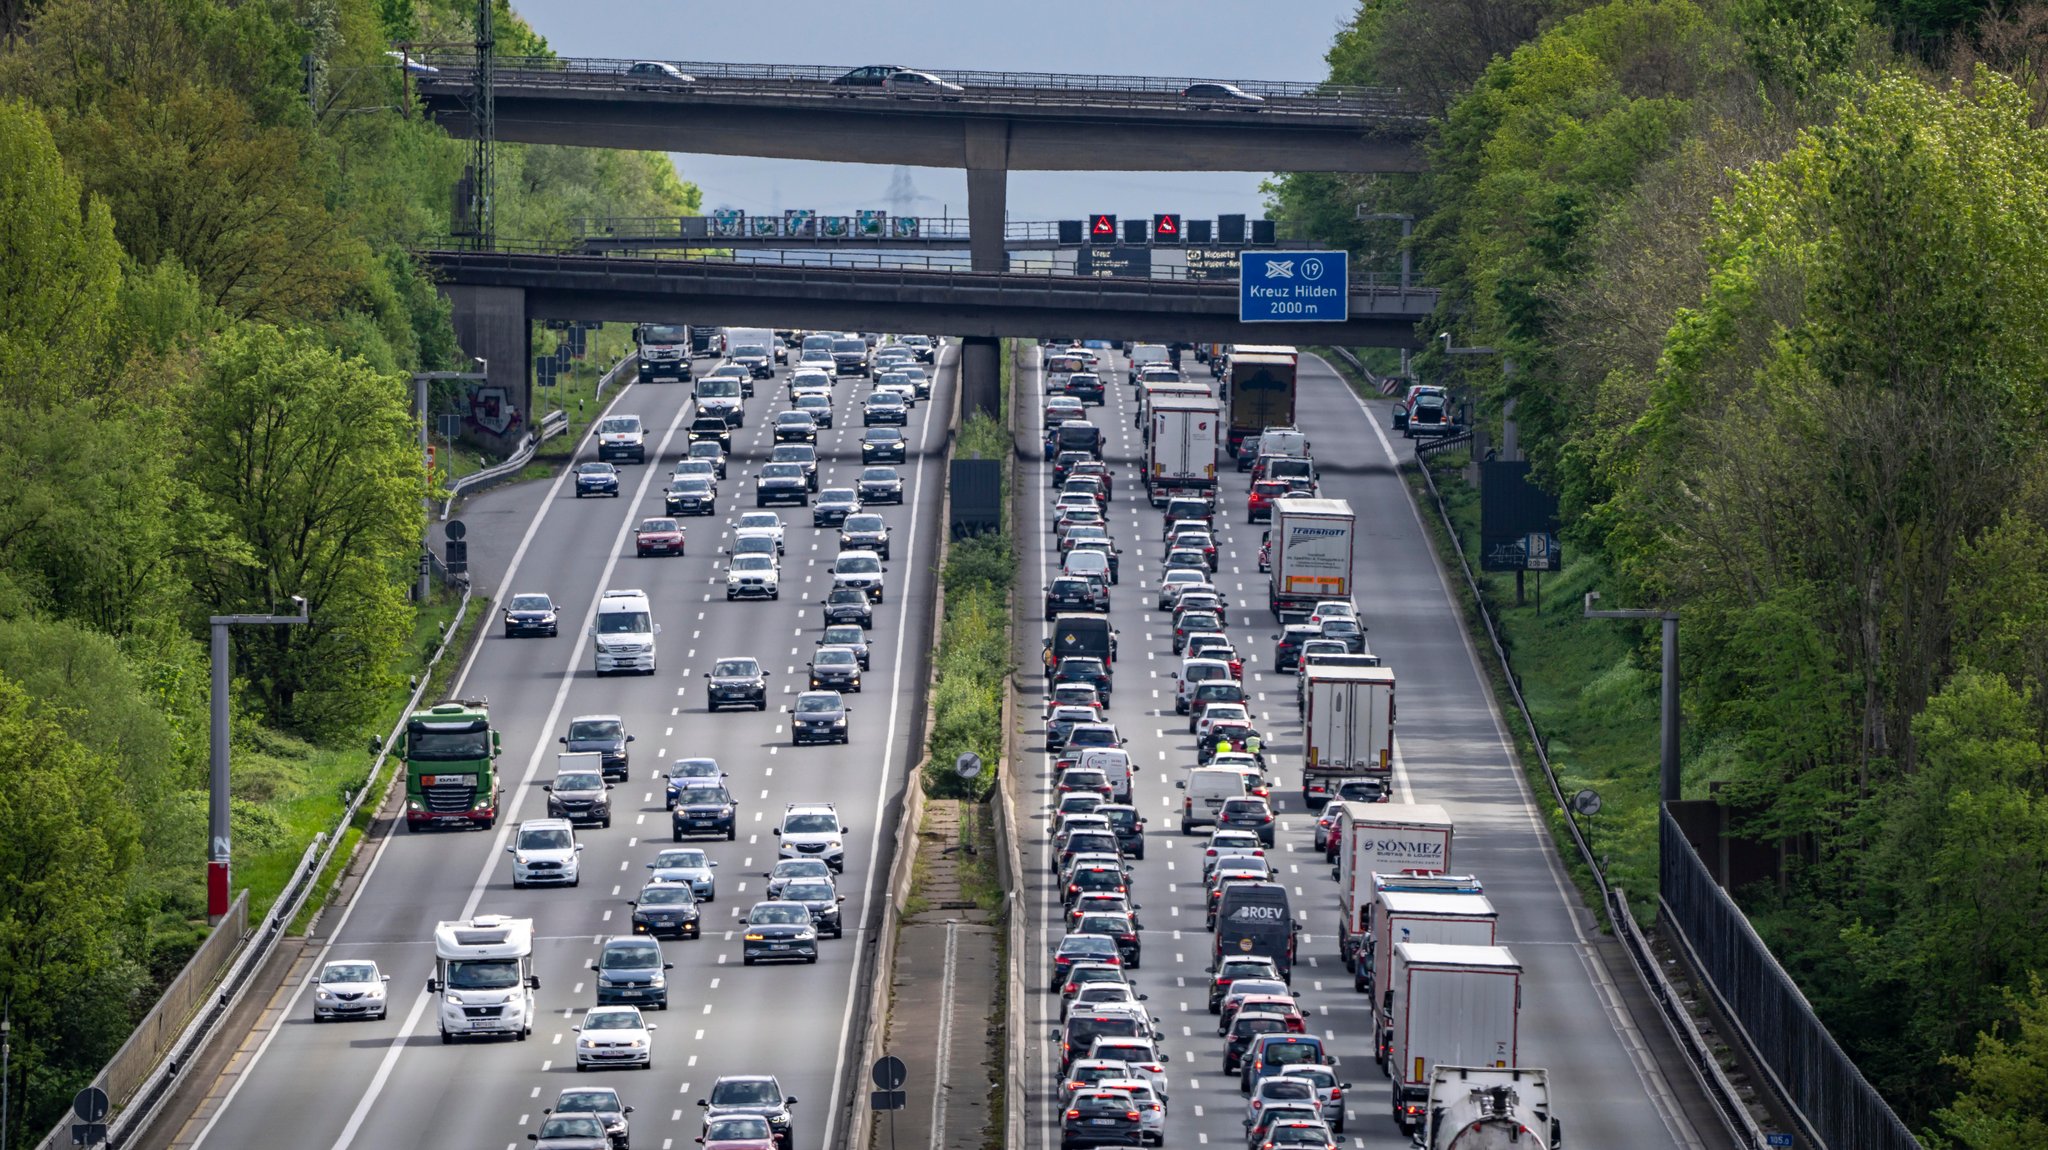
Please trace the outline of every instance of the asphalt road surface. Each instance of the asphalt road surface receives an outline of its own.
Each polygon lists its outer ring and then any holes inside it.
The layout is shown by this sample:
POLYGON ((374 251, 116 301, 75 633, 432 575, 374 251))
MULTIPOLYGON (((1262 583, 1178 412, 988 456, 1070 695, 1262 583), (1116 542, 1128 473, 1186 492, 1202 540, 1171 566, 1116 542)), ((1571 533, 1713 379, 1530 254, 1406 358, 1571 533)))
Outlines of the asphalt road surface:
MULTIPOLYGON (((1302 356, 1297 424, 1309 434, 1325 497, 1347 499, 1357 515, 1355 597, 1373 650, 1401 684, 1394 800, 1442 804, 1455 818, 1454 871, 1478 875, 1499 915, 1500 940, 1524 965, 1519 1064, 1548 1068, 1566 1143, 1576 1150, 1643 1150, 1696 1145, 1669 1098, 1669 1088, 1627 1022, 1585 944, 1594 927, 1557 862, 1479 676, 1477 663, 1394 462, 1407 443, 1391 433, 1388 403, 1363 404, 1326 363, 1302 356)), ((1242 1145, 1245 1104, 1235 1077, 1221 1074, 1222 1043, 1205 1003, 1211 935, 1204 929, 1199 849, 1208 831, 1180 835, 1175 778, 1195 757, 1185 717, 1174 713, 1170 619, 1156 608, 1163 516, 1148 505, 1138 473, 1142 447, 1120 356, 1106 406, 1087 413, 1107 434, 1107 458, 1117 473, 1109 520, 1123 555, 1111 613, 1120 638, 1112 718, 1134 757, 1134 801, 1148 820, 1145 859, 1136 862, 1131 896, 1141 907, 1143 967, 1132 978, 1153 1013, 1171 1069, 1166 1141, 1169 1146, 1242 1145)), ((1391 1115, 1389 1082, 1373 1061, 1367 998, 1355 992, 1336 952, 1337 887, 1312 843, 1313 820, 1299 801, 1301 730, 1294 701, 1295 677, 1271 672, 1276 627, 1256 560, 1263 525, 1245 518, 1246 479, 1227 456, 1219 461, 1218 587, 1229 603, 1227 629, 1246 661, 1245 684, 1277 778, 1278 878, 1291 888, 1302 929, 1293 980, 1312 1032, 1333 1040, 1347 1089, 1346 1147, 1407 1147, 1391 1115)), ((1036 723, 1027 719, 1030 792, 1020 808, 1033 837, 1021 846, 1041 938, 1023 978, 1039 1066, 1033 1143, 1059 1145, 1048 1030, 1058 1024, 1059 998, 1045 992, 1051 949, 1062 933, 1045 837, 1052 768, 1036 723)), ((1059 560, 1049 528, 1050 464, 1037 461, 1021 469, 1025 564, 1018 602, 1035 609, 1059 560)), ((1044 379, 1034 371, 1019 376, 1030 420, 1042 410, 1044 379)), ((1025 716, 1044 713, 1037 676, 1026 674, 1025 716)), ((1040 636, 1020 637, 1020 653, 1034 658, 1040 636)), ((1187 353, 1184 369, 1207 374, 1187 353)))
MULTIPOLYGON (((659 515, 670 465, 686 453, 688 385, 632 385, 612 410, 640 414, 649 426, 647 465, 623 464, 620 498, 574 500, 572 482, 532 483, 488 493, 464 510, 479 587, 495 594, 545 590, 561 605, 561 637, 509 639, 494 625, 455 685, 458 697, 487 697, 503 740, 507 811, 494 832, 394 833, 375 846, 370 868, 322 958, 374 958, 391 977, 389 1021, 316 1025, 304 987, 283 987, 286 1022, 246 1048, 214 1090, 220 1106, 184 1136, 211 1150, 283 1145, 338 1150, 409 1146, 522 1147, 561 1087, 612 1084, 632 1106, 636 1148, 690 1147, 702 1127, 696 1102, 720 1074, 773 1073, 793 1096, 797 1148, 843 1143, 832 1100, 867 1067, 846 1064, 846 1029, 877 894, 889 805, 902 788, 921 721, 946 432, 954 388, 950 347, 933 394, 911 411, 905 505, 878 507, 895 531, 886 602, 875 609, 872 668, 851 704, 851 746, 790 746, 787 709, 816 643, 837 529, 813 529, 807 508, 781 508, 788 541, 779 601, 725 602, 720 548, 739 512, 754 509, 748 470, 768 456, 771 414, 787 407, 784 376, 755 385, 714 517, 687 518, 686 557, 635 558, 631 532, 643 517, 659 515), (698 840, 720 864, 716 901, 705 905, 702 940, 666 940, 671 1008, 654 1013, 653 1068, 575 1073, 571 1027, 595 998, 590 963, 603 937, 629 932, 630 907, 652 856, 671 842, 658 770, 675 757, 716 756, 741 807, 736 841, 698 840), (759 896, 777 851, 771 832, 785 803, 832 801, 848 825, 843 939, 821 939, 818 964, 742 967, 736 921, 759 896), (434 924, 481 913, 533 918, 541 1016, 530 1040, 441 1045, 425 983, 432 970, 434 924), (571 716, 617 712, 633 734, 631 779, 614 790, 611 828, 583 827, 580 887, 513 890, 505 847, 514 825, 546 814, 544 784, 571 716), (602 588, 644 588, 662 627, 655 675, 596 678, 586 633, 602 588), (706 713, 703 672, 725 655, 755 655, 772 669, 768 710, 706 713)), ((850 484, 859 470, 860 401, 870 384, 854 377, 835 388, 836 429, 820 433, 821 485, 850 484)))

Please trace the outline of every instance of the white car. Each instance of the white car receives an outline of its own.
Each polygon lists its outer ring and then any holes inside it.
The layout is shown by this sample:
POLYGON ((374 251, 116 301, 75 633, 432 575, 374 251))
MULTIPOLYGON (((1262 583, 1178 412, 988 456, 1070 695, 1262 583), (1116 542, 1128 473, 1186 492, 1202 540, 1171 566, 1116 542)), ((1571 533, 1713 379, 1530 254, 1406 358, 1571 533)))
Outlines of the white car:
POLYGON ((1073 996, 1062 1004, 1062 1022, 1067 1014, 1076 1009, 1092 1009, 1099 1006, 1124 1003, 1136 1003, 1140 996, 1128 983, 1111 981, 1085 983, 1073 996))
POLYGON ((917 397, 914 385, 907 376, 897 376, 892 373, 883 377, 874 388, 875 393, 895 394, 902 398, 906 407, 913 407, 917 397))
POLYGON ((832 566, 833 589, 859 589, 866 593, 872 603, 881 603, 884 599, 884 568, 879 555, 874 551, 851 550, 839 552, 832 566))
POLYGON ((1318 603, 1306 622, 1319 626, 1325 619, 1344 618, 1356 621, 1360 618, 1355 605, 1347 601, 1329 600, 1318 603))
POLYGON ((602 461, 629 459, 636 463, 646 463, 646 451, 644 427, 640 416, 631 414, 610 415, 599 422, 597 430, 598 458, 602 461))
POLYGON ((1181 567, 1168 569, 1162 577, 1158 593, 1157 607, 1162 610, 1170 609, 1177 601, 1178 596, 1190 586, 1199 585, 1208 585, 1208 573, 1198 568, 1181 567))
POLYGON ((575 841, 572 824, 564 818, 542 818, 523 821, 516 830, 513 843, 505 848, 514 858, 513 886, 517 889, 540 883, 579 886, 578 856, 584 847, 575 841))
POLYGON ((1095 1089, 1118 1091, 1130 1096, 1133 1108, 1140 1113, 1140 1138, 1156 1145, 1163 1145, 1166 1108, 1162 1096, 1155 1093, 1149 1081, 1138 1079, 1106 1079, 1095 1084, 1095 1089))
POLYGON ((820 858, 834 871, 843 871, 845 827, 831 804, 789 804, 774 834, 779 839, 778 858, 820 858))
POLYGON ((651 1033, 656 1027, 644 1020, 638 1008, 633 1006, 605 1006, 588 1009, 581 1024, 573 1029, 577 1035, 575 1051, 576 1069, 580 1072, 596 1067, 629 1066, 651 1069, 651 1033))
POLYGON ((763 554, 736 554, 730 560, 728 566, 726 596, 729 601, 744 597, 779 599, 779 570, 773 557, 763 554))
POLYGON ((778 556, 784 552, 784 528, 778 512, 772 511, 754 511, 742 513, 735 527, 735 533, 763 532, 773 535, 778 556))
POLYGON ((1096 1038, 1086 1057, 1118 1060, 1126 1062, 1135 1077, 1151 1085, 1155 1094, 1162 1100, 1168 1098, 1167 1065, 1150 1039, 1103 1036, 1096 1038))
POLYGON ((792 370, 789 376, 788 391, 789 397, 792 401, 802 394, 821 394, 829 397, 832 392, 833 377, 829 371, 821 367, 805 365, 792 370))
POLYGON ((1203 711, 1201 716, 1195 720, 1195 732, 1198 743, 1208 738, 1212 724, 1220 720, 1228 720, 1246 722, 1250 721, 1249 709, 1242 703, 1210 703, 1203 711))
POLYGON ((655 883, 689 885, 696 899, 701 902, 715 901, 716 896, 716 879, 713 871, 718 865, 717 861, 708 859, 705 851, 698 848, 673 848, 660 851, 646 867, 652 872, 649 881, 655 883))
POLYGON ((388 1012, 386 986, 390 976, 382 974, 374 961, 359 959, 330 960, 311 981, 315 988, 314 1018, 317 1023, 346 1017, 383 1020, 388 1012))
MULTIPOLYGON (((1320 1093, 1309 1080, 1290 1076, 1284 1073, 1260 1079, 1253 1087, 1247 1100, 1244 1121, 1248 1127, 1257 1123, 1266 1108, 1278 1104, 1313 1105, 1320 1111, 1322 1101, 1320 1093)), ((1262 983, 1266 980, 1251 980, 1262 983)))
POLYGON ((1176 713, 1187 714, 1196 689, 1201 683, 1215 681, 1234 682, 1228 662, 1216 659, 1191 657, 1184 659, 1177 678, 1175 705, 1176 713))
POLYGON ((836 379, 836 363, 829 349, 807 349, 801 351, 799 358, 797 372, 820 371, 836 379))

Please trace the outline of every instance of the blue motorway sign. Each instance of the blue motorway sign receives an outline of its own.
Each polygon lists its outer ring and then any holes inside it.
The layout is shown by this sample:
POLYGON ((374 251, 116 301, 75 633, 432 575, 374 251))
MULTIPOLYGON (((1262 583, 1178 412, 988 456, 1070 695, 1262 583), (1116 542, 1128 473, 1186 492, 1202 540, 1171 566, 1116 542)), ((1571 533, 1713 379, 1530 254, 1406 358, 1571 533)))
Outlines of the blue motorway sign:
POLYGON ((1348 320, 1348 253, 1341 251, 1294 252, 1245 250, 1242 255, 1240 277, 1240 322, 1344 322, 1348 320))

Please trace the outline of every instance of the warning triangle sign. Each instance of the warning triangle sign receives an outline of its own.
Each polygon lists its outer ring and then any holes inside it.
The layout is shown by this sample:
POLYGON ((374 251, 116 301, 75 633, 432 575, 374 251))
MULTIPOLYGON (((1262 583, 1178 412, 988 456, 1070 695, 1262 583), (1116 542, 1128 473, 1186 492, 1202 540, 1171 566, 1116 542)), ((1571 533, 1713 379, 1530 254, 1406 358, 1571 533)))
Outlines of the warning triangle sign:
POLYGON ((1116 219, 1115 215, 1097 214, 1091 217, 1091 235, 1095 237, 1113 239, 1116 234, 1116 219))

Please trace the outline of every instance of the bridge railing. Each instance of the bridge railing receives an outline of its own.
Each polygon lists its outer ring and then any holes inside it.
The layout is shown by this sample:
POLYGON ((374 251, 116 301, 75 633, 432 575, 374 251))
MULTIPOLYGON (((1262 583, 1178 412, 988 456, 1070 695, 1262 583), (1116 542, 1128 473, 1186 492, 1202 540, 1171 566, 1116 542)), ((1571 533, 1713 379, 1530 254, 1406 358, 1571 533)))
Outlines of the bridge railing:
MULTIPOLYGON (((1410 114, 1414 103, 1402 89, 1321 83, 1068 73, 920 69, 963 87, 957 97, 964 101, 994 97, 1008 101, 1069 103, 1113 97, 1120 103, 1183 107, 1182 89, 1197 83, 1227 83, 1265 102, 1244 107, 1295 113, 1410 114)), ((636 63, 656 62, 670 65, 710 91, 752 90, 789 94, 806 93, 853 97, 893 95, 876 86, 835 83, 854 68, 835 65, 781 65, 613 58, 500 57, 494 62, 501 84, 558 84, 566 87, 597 80, 668 87, 660 76, 630 74, 636 63)), ((438 70, 446 76, 415 75, 416 84, 465 78, 475 61, 472 53, 414 53, 412 60, 438 70)), ((689 91, 689 85, 674 85, 675 91, 689 91)))

